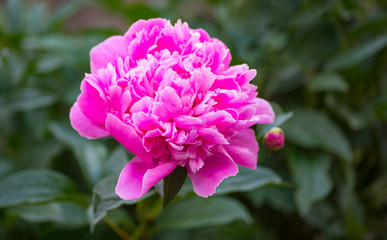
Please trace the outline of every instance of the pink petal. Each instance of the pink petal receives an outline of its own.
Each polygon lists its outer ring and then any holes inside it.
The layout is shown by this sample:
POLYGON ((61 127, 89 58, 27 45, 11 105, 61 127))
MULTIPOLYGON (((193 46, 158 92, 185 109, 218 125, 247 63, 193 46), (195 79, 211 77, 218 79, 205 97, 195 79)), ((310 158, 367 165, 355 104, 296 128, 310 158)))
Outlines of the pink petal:
POLYGON ((120 175, 115 189, 118 196, 123 199, 129 200, 138 198, 145 194, 146 192, 158 182, 174 170, 178 163, 177 161, 174 161, 163 164, 158 165, 146 163, 139 158, 135 157, 125 166, 120 175))
POLYGON ((160 93, 160 101, 154 104, 153 113, 154 114, 158 116, 160 120, 165 121, 167 121, 174 118, 175 117, 180 115, 182 110, 182 103, 180 98, 174 89, 170 87, 165 87, 160 93))
POLYGON ((127 47, 124 43, 124 36, 112 36, 96 46, 91 49, 90 54, 90 59, 91 73, 96 74, 98 70, 102 68, 106 68, 106 67, 109 62, 114 66, 116 66, 117 58, 120 57, 124 59, 128 52, 127 47))
POLYGON ((108 108, 108 104, 101 96, 99 91, 87 81, 83 79, 81 86, 81 93, 79 96, 77 101, 82 112, 89 118, 99 124, 103 125, 105 124, 106 116, 106 112, 108 108))
POLYGON ((174 119, 175 124, 176 122, 176 127, 182 128, 197 127, 201 125, 202 124, 202 120, 198 118, 186 115, 180 115, 174 119))
POLYGON ((125 34, 125 40, 129 45, 131 41, 136 38, 136 36, 140 31, 144 30, 147 32, 151 31, 151 29, 155 26, 160 27, 158 28, 163 28, 164 26, 167 22, 167 20, 159 18, 154 18, 156 19, 140 20, 139 20, 133 24, 131 26, 129 29, 125 34))
POLYGON ((146 162, 151 163, 152 161, 152 155, 146 151, 142 144, 142 140, 136 132, 133 127, 123 122, 115 116, 111 114, 107 115, 105 128, 108 130, 112 137, 116 139, 120 143, 129 151, 146 162))
POLYGON ((199 136, 203 138, 205 140, 211 143, 220 144, 228 144, 228 142, 220 132, 214 129, 210 128, 199 128, 198 131, 199 136))
POLYGON ((72 127, 82 136, 91 139, 106 137, 110 135, 109 133, 103 126, 99 125, 88 118, 81 111, 77 102, 75 102, 70 111, 70 119, 72 127))
POLYGON ((230 140, 230 145, 225 145, 224 148, 230 156, 234 161, 234 162, 238 164, 246 167, 255 169, 257 165, 259 145, 256 139, 254 130, 250 129, 242 130, 235 136, 230 140))
POLYGON ((195 81, 195 87, 196 92, 204 92, 211 88, 215 80, 215 75, 212 73, 210 68, 204 68, 206 69, 195 70, 193 71, 191 79, 193 81, 195 81))
POLYGON ((253 120, 256 118, 258 118, 259 119, 255 122, 261 124, 266 124, 273 123, 275 116, 274 112, 271 106, 268 101, 265 100, 260 98, 255 98, 258 100, 256 100, 258 104, 256 108, 256 111, 255 116, 253 120))
POLYGON ((138 101, 133 104, 130 110, 131 113, 142 112, 148 113, 150 107, 151 107, 153 100, 151 97, 145 96, 138 101))
POLYGON ((227 153, 215 152, 214 155, 210 156, 205 159, 204 165, 198 172, 194 173, 188 168, 187 168, 189 176, 192 180, 194 191, 199 195, 203 197, 207 197, 215 193, 217 186, 226 178, 231 176, 235 176, 238 172, 237 166, 227 153))

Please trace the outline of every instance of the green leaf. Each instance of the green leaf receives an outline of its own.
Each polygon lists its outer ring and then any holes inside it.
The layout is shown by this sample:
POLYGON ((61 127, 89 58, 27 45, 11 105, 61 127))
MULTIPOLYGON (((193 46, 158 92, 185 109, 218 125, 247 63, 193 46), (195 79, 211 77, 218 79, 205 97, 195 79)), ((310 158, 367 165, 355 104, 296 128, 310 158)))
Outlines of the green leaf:
POLYGON ((170 174, 163 179, 163 207, 165 208, 173 199, 177 194, 183 185, 187 176, 187 171, 185 167, 183 167, 177 166, 170 174))
POLYGON ((317 148, 321 148, 339 156, 348 161, 352 158, 351 148, 348 140, 338 125, 334 122, 325 114, 319 111, 304 109, 294 110, 294 116, 282 126, 287 140, 302 147, 312 149, 317 148))
POLYGON ((108 211, 119 207, 124 204, 134 204, 156 193, 153 190, 149 191, 140 198, 131 200, 124 200, 118 197, 118 196, 115 192, 115 187, 117 182, 116 178, 111 177, 107 177, 99 182, 93 189, 92 208, 91 220, 92 228, 104 217, 105 217, 108 211))
POLYGON ((127 150, 121 146, 118 146, 109 156, 104 164, 103 169, 103 176, 105 177, 109 176, 113 176, 117 178, 122 170, 128 162, 129 157, 132 158, 135 156, 127 150))
POLYGON ((70 146, 77 160, 83 174, 89 186, 93 186, 102 178, 103 168, 103 164, 107 156, 107 150, 106 146, 101 143, 94 141, 89 141, 79 136, 77 132, 68 125, 70 124, 50 123, 50 129, 53 133, 57 139, 70 146))
POLYGON ((83 6, 84 6, 85 1, 72 1, 68 2, 65 2, 58 7, 57 11, 54 12, 49 22, 50 25, 55 28, 66 23, 66 20, 72 16, 83 6))
MULTIPOLYGON (((260 130, 259 137, 259 138, 263 138, 264 134, 270 130, 270 129, 274 127, 278 127, 280 126, 288 120, 293 116, 293 112, 287 112, 285 113, 281 113, 277 115, 276 116, 273 123, 265 125, 264 124, 264 128, 260 130)), ((257 125, 257 130, 259 130, 260 125, 257 125)))
POLYGON ((262 207, 265 203, 275 209, 285 212, 293 212, 296 210, 294 198, 294 193, 293 189, 288 186, 274 185, 269 185, 254 190, 246 193, 245 196, 247 196, 254 205, 256 207, 262 207))
POLYGON ((14 33, 20 32, 22 29, 22 25, 23 27, 21 15, 23 9, 23 5, 21 0, 8 0, 6 6, 7 22, 9 26, 8 27, 9 32, 14 33))
POLYGON ((86 208, 71 202, 66 202, 55 202, 33 205, 26 205, 15 207, 8 209, 9 213, 16 215, 28 221, 37 223, 44 222, 51 222, 60 224, 71 227, 79 227, 87 225, 87 221, 86 208))
POLYGON ((198 197, 179 201, 166 207, 155 220, 155 227, 156 231, 171 229, 189 229, 212 226, 221 225, 229 223, 238 220, 242 220, 247 223, 251 223, 252 219, 248 211, 241 203, 234 199, 222 196, 224 197, 212 197, 207 199, 198 197))
POLYGON ((387 34, 384 34, 373 38, 367 42, 360 43, 346 51, 341 53, 335 57, 327 63, 326 68, 331 70, 334 69, 341 69, 353 66, 362 62, 368 58, 375 54, 387 46, 387 34))
POLYGON ((15 167, 13 163, 7 159, 4 158, 0 156, 0 177, 1 177, 8 174, 13 171, 15 167))
POLYGON ((224 194, 232 192, 237 192, 248 191, 270 184, 279 184, 282 182, 281 177, 269 168, 261 167, 257 167, 256 169, 252 169, 240 166, 238 174, 236 176, 225 179, 219 186, 216 190, 216 194, 224 194))
POLYGON ((291 151, 289 155, 290 165, 291 172, 297 187, 295 198, 297 207, 302 215, 306 215, 314 203, 326 197, 330 192, 333 186, 332 182, 329 176, 329 170, 331 159, 328 155, 324 154, 305 155, 295 151, 291 151))
POLYGON ((314 78, 308 83, 308 87, 310 91, 315 92, 328 91, 346 92, 350 89, 348 85, 342 77, 338 74, 334 72, 325 72, 318 75, 314 78))
POLYGON ((5 108, 11 111, 25 111, 32 110, 37 108, 49 106, 53 104, 57 101, 57 97, 53 94, 45 93, 35 89, 25 88, 11 94, 8 98, 4 97, 0 100, 0 105, 5 108))
POLYGON ((11 175, 0 181, 0 207, 8 207, 28 203, 37 203, 47 201, 51 201, 57 198, 63 197, 70 193, 75 191, 75 187, 72 181, 66 176, 60 173, 50 170, 25 170, 11 175))

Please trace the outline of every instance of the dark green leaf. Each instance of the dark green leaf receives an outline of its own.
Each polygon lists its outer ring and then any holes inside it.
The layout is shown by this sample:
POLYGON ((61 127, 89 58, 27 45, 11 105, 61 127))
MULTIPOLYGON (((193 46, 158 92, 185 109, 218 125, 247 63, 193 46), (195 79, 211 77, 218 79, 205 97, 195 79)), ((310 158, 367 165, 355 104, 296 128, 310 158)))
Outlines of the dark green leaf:
POLYGON ((279 184, 282 182, 281 177, 269 168, 261 167, 257 167, 256 169, 252 169, 239 166, 239 172, 236 176, 225 179, 219 186, 216 190, 216 194, 224 194, 234 192, 248 191, 270 184, 279 184))
POLYGON ((338 125, 334 122, 325 114, 314 110, 302 109, 294 110, 294 116, 282 125, 286 139, 293 143, 306 148, 321 148, 337 155, 348 161, 352 158, 351 148, 348 140, 338 125))
POLYGON ((333 185, 328 173, 331 161, 330 157, 326 154, 312 155, 306 155, 293 151, 289 154, 290 166, 294 180, 297 185, 296 195, 295 196, 296 204, 301 214, 304 215, 308 213, 313 204, 322 199, 326 197, 332 189, 333 185))
POLYGON ((187 171, 185 167, 183 167, 177 166, 170 174, 163 179, 163 207, 166 207, 173 199, 177 194, 183 185, 185 180, 187 176, 187 171))
POLYGON ((118 177, 120 173, 125 166, 128 162, 129 160, 127 159, 135 157, 134 156, 133 154, 132 154, 127 150, 121 146, 118 146, 109 156, 104 164, 103 169, 103 176, 105 177, 110 176, 114 177, 118 177))
MULTIPOLYGON (((283 113, 277 114, 275 118, 273 123, 272 124, 268 124, 264 126, 264 128, 260 131, 259 136, 259 140, 261 137, 262 139, 266 132, 268 132, 271 128, 275 127, 279 127, 280 126, 293 116, 293 112, 285 112, 287 113, 283 113)), ((259 126, 261 125, 257 125, 257 129, 259 126)))
POLYGON ((19 90, 11 95, 10 97, 6 98, 0 99, 0 105, 5 108, 9 109, 11 111, 27 111, 42 107, 50 106, 57 101, 57 97, 53 94, 45 93, 36 89, 23 89, 19 90))
POLYGON ((15 207, 8 209, 9 213, 16 215, 28 221, 37 223, 42 222, 51 222, 60 224, 71 227, 81 227, 87 225, 86 208, 71 202, 53 202, 49 203, 40 204, 32 205, 26 205, 15 207))
POLYGON ((93 190, 92 209, 92 223, 91 221, 92 226, 99 222, 103 217, 105 217, 108 211, 119 207, 124 204, 134 204, 156 193, 153 190, 149 191, 140 198, 131 200, 124 200, 119 198, 115 192, 115 187, 117 182, 116 178, 109 177, 102 180, 95 186, 93 190))
POLYGON ((56 123, 51 123, 50 128, 53 133, 57 139, 63 142, 71 147, 73 152, 77 159, 83 174, 88 184, 92 186, 98 182, 102 178, 103 164, 107 156, 107 150, 106 146, 98 142, 88 141, 79 136, 77 132, 69 126, 67 125, 56 123))
POLYGON ((155 227, 157 230, 178 229, 189 229, 212 226, 227 224, 236 220, 242 220, 249 224, 252 220, 251 217, 247 210, 240 202, 228 197, 213 197, 206 199, 197 197, 195 198, 182 200, 170 205, 166 208, 161 213, 155 220, 155 227))
POLYGON ((318 75, 314 78, 308 83, 308 87, 310 91, 315 92, 328 91, 347 92, 349 88, 348 84, 345 81, 339 74, 332 72, 325 72, 318 75))
POLYGON ((367 42, 361 43, 353 47, 346 51, 341 53, 328 62, 326 66, 327 69, 340 69, 350 67, 360 63, 378 52, 387 46, 387 34, 384 34, 377 37, 373 38, 367 42))
POLYGON ((293 189, 287 186, 275 185, 269 185, 254 190, 245 194, 252 202, 256 207, 262 207, 266 204, 277 210, 285 212, 294 212, 296 209, 294 198, 294 193, 293 189))
POLYGON ((0 181, 0 207, 8 207, 28 203, 36 203, 50 201, 60 197, 64 197, 70 193, 75 191, 75 187, 73 183, 69 178, 62 174, 51 170, 25 170, 11 175, 0 181))

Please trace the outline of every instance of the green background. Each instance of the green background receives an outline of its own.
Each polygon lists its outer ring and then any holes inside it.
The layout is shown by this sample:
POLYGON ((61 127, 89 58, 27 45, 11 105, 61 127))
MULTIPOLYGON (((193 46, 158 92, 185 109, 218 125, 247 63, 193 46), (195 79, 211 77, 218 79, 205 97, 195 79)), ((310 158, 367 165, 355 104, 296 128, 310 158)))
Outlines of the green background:
MULTIPOLYGON (((224 240, 239 239, 387 239, 387 1, 369 0, 291 0, 238 0, 234 1, 200 0, 123 1, 117 0, 85 1, 47 1, 9 0, 0 2, 0 239, 220 239, 224 240), (85 73, 89 72, 89 52, 92 47, 112 35, 122 35, 135 20, 162 16, 174 23, 178 18, 188 22, 191 28, 203 28, 213 37, 219 38, 229 47, 233 58, 232 65, 245 63, 259 71, 253 83, 258 85, 259 96, 271 101, 277 116, 275 126, 281 125, 286 137, 286 147, 278 152, 268 152, 261 143, 257 170, 241 169, 238 175, 223 182, 214 196, 207 199, 196 197, 188 180, 176 199, 163 211, 160 196, 153 190, 137 201, 122 201, 114 194, 114 185, 120 170, 132 156, 113 139, 89 140, 81 138, 70 126, 68 117, 69 109, 80 92, 79 87, 85 73)), ((256 133, 258 138, 271 126, 257 126, 256 133)))

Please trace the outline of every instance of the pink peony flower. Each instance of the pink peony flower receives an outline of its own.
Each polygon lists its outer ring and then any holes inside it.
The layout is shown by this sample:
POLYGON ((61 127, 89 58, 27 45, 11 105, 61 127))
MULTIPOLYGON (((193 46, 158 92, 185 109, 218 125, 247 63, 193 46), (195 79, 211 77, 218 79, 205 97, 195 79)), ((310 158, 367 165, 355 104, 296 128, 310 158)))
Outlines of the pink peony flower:
POLYGON ((284 134, 282 129, 278 127, 273 127, 265 134, 263 142, 268 149, 272 151, 277 151, 283 148, 285 143, 285 139, 284 134))
POLYGON ((137 20, 123 36, 113 36, 93 48, 90 53, 91 63, 91 74, 86 74, 81 84, 81 93, 71 109, 70 118, 72 126, 83 136, 91 139, 111 136, 136 156, 125 167, 120 174, 115 192, 123 199, 132 199, 139 198, 158 182, 174 170, 178 165, 186 167, 189 176, 192 180, 194 191, 199 195, 205 197, 214 194, 217 186, 227 177, 236 175, 238 171, 237 164, 251 168, 256 168, 258 147, 254 131, 248 127, 258 123, 264 124, 273 122, 274 114, 269 102, 257 97, 256 86, 248 83, 256 76, 256 70, 250 69, 246 64, 229 67, 231 56, 226 46, 219 39, 212 38, 202 29, 191 29, 179 20, 174 26, 164 19, 137 20))

